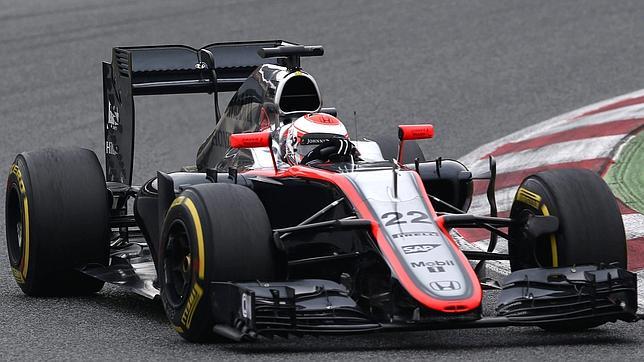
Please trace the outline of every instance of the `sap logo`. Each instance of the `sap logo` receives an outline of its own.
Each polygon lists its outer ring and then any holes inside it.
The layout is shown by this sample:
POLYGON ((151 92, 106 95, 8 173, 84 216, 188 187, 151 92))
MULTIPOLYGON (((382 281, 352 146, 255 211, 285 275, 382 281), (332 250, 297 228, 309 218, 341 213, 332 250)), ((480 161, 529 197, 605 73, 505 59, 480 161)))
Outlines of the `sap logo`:
POLYGON ((436 281, 429 284, 430 288, 434 290, 439 292, 450 291, 460 290, 461 288, 461 284, 457 281, 436 281))
POLYGON ((410 264, 413 268, 422 267, 434 267, 451 266, 455 265, 454 261, 450 260, 447 260, 443 261, 429 261, 411 262, 411 264, 410 264))
POLYGON ((422 253, 430 251, 439 246, 441 245, 439 244, 417 244, 415 245, 410 245, 404 246, 402 247, 402 251, 406 254, 422 253))
POLYGON ((425 236, 438 236, 438 232, 406 232, 402 233, 399 233, 391 235, 394 239, 399 238, 416 237, 425 236))

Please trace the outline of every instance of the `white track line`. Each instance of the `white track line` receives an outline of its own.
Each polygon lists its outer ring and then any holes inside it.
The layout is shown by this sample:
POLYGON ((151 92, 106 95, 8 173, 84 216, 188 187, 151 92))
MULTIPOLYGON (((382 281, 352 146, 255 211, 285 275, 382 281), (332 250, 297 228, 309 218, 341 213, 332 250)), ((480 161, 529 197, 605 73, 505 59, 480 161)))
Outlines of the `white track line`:
MULTIPOLYGON (((623 100, 644 96, 644 89, 590 105, 555 117, 526 128, 520 130, 489 143, 482 145, 459 159, 466 165, 471 165, 481 157, 493 151, 501 145, 523 139, 531 138, 538 133, 569 121, 583 114, 623 100)), ((599 113, 590 117, 600 117, 600 114, 607 113, 612 111, 599 113)))
POLYGON ((622 215, 624 225, 626 234, 626 239, 629 240, 639 238, 644 236, 644 215, 637 213, 632 214, 626 214, 622 215))
POLYGON ((541 128, 535 130, 531 133, 525 133, 516 136, 507 142, 518 142, 539 137, 545 136, 564 131, 566 131, 581 127, 632 119, 644 118, 644 104, 637 104, 579 118, 574 120, 568 119, 562 119, 548 124, 544 124, 541 128))
POLYGON ((526 139, 543 136, 576 128, 587 126, 600 124, 623 120, 635 119, 644 117, 644 104, 636 104, 638 105, 629 106, 617 109, 583 117, 575 120, 566 120, 545 127, 541 132, 537 132, 525 138, 526 139))
MULTIPOLYGON (((608 157, 612 151, 626 135, 616 135, 592 138, 592 140, 587 139, 583 139, 552 144, 535 149, 530 149, 514 153, 502 155, 496 158, 497 164, 497 173, 499 174, 546 165, 580 161, 605 157, 608 157)), ((476 175, 488 171, 490 162, 486 159, 475 161, 469 169, 476 175)))
MULTIPOLYGON (((496 198, 498 211, 509 211, 519 185, 496 190, 495 194, 496 198)), ((471 205, 468 211, 470 213, 480 215, 485 215, 489 214, 489 205, 486 194, 481 194, 473 196, 471 205)))

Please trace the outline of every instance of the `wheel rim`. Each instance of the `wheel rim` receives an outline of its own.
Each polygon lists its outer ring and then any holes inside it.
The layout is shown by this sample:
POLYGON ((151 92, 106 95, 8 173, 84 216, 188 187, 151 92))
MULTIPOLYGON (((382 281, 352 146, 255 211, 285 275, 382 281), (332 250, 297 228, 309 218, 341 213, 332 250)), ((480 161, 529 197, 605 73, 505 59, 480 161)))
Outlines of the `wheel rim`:
POLYGON ((165 283, 164 287, 168 302, 174 306, 179 306, 185 301, 188 296, 193 277, 192 266, 192 258, 189 240, 186 225, 180 220, 175 220, 172 224, 169 230, 165 253, 164 264, 164 269, 165 283))
POLYGON ((22 257, 23 235, 22 209, 20 205, 20 199, 18 191, 14 185, 7 194, 6 209, 6 232, 8 252, 11 264, 15 266, 19 265, 22 257))

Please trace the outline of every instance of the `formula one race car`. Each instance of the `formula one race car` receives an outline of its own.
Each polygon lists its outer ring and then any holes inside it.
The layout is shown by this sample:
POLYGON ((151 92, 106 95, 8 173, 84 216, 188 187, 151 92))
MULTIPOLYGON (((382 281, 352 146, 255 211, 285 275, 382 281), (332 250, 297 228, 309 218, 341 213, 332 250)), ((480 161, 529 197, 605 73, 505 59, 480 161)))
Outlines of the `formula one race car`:
POLYGON ((548 330, 580 330, 619 320, 637 321, 636 276, 626 270, 625 231, 615 199, 601 177, 582 170, 555 170, 527 177, 519 188, 509 217, 498 217, 494 199, 495 163, 490 157, 490 172, 475 176, 460 162, 448 159, 425 160, 416 140, 434 137, 432 125, 401 125, 396 138, 350 140, 332 107, 324 109, 316 80, 300 67, 300 58, 323 55, 321 46, 304 46, 282 41, 215 43, 197 50, 186 46, 165 46, 113 48, 112 62, 103 64, 105 147, 105 175, 94 152, 76 148, 47 149, 19 154, 11 168, 6 191, 6 236, 13 275, 23 292, 31 296, 97 293, 107 281, 149 298, 159 297, 175 330, 189 341, 246 340, 277 336, 504 326, 538 326, 548 330), (160 172, 141 186, 132 186, 134 131, 134 96, 182 93, 213 93, 216 127, 198 151, 196 165, 171 173, 160 172), (483 228, 492 233, 489 251, 462 251, 450 232, 454 228, 483 228), (490 216, 467 215, 474 180, 487 180, 490 216), (484 278, 484 260, 510 260, 513 272, 500 283, 484 278), (482 289, 500 289, 495 315, 482 316, 482 289), (219 92, 235 92, 222 116, 218 104, 219 92), (509 253, 494 252, 497 236, 509 240, 509 253))

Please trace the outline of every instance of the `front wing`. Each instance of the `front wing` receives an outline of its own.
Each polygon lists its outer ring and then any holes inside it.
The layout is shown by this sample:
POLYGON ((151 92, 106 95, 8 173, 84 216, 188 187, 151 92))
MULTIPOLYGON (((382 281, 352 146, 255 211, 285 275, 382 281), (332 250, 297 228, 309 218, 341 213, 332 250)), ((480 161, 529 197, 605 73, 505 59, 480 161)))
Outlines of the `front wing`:
POLYGON ((471 313, 463 315, 442 315, 434 319, 404 320, 392 318, 388 321, 376 321, 353 300, 344 286, 331 281, 314 279, 274 283, 212 283, 211 294, 212 308, 216 321, 214 331, 218 334, 233 340, 254 340, 261 336, 267 337, 312 334, 349 334, 391 330, 421 330, 516 326, 548 326, 556 323, 586 320, 598 323, 621 320, 629 322, 637 321, 637 284, 635 275, 622 269, 591 266, 525 269, 511 274, 503 281, 496 317, 472 317, 471 313))

